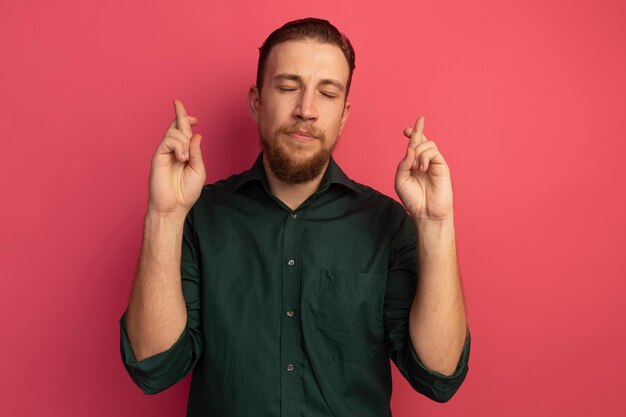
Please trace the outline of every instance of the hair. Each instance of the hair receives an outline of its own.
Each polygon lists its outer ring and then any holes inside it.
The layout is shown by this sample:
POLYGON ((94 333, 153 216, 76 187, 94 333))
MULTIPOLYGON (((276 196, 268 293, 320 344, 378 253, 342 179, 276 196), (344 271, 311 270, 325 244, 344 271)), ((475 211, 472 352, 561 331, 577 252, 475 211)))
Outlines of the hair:
POLYGON ((267 59, 273 47, 280 43, 292 40, 296 40, 309 39, 338 46, 343 53, 349 65, 349 74, 346 89, 346 98, 350 88, 353 72, 355 68, 355 53, 349 39, 327 20, 309 17, 288 22, 271 33, 259 49, 259 57, 257 69, 256 85, 259 92, 261 91, 265 73, 265 67, 267 59))

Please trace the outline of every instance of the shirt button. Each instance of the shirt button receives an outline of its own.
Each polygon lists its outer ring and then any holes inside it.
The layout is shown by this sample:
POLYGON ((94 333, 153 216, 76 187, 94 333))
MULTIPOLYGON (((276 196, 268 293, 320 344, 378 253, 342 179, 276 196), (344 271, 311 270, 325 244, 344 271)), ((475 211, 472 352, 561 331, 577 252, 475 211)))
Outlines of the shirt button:
POLYGON ((294 369, 295 368, 293 364, 289 363, 291 364, 288 364, 287 369, 288 372, 292 372, 294 369))
POLYGON ((295 263, 296 262, 292 259, 291 258, 288 262, 288 263, 289 266, 293 266, 295 263))
POLYGON ((288 317, 292 317, 294 316, 294 312, 293 310, 289 310, 288 312, 287 310, 287 315, 288 317))
POLYGON ((297 214, 296 213, 292 213, 291 216, 292 219, 296 219, 297 218, 297 214))

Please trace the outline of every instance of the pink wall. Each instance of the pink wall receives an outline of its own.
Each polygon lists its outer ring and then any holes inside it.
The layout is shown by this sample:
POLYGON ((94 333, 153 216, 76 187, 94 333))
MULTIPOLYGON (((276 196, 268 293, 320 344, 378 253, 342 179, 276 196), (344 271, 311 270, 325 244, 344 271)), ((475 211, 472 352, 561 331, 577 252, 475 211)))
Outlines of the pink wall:
POLYGON ((284 21, 310 15, 327 17, 350 36, 358 53, 352 94, 352 115, 336 153, 337 160, 354 179, 367 183, 392 196, 395 166, 404 153, 403 127, 411 125, 418 114, 427 115, 426 134, 437 143, 452 167, 460 259, 473 337, 473 350, 468 380, 451 402, 440 406, 416 394, 395 374, 394 416, 625 416, 626 258, 623 253, 626 228, 626 137, 624 133, 626 85, 626 4, 622 1, 528 1, 464 0, 388 2, 272 1, 101 2, 4 0, 0 6, 0 128, 3 154, 0 179, 0 416, 184 416, 188 380, 156 397, 144 397, 126 374, 118 357, 118 319, 124 309, 140 244, 150 158, 173 114, 171 100, 177 96, 199 118, 209 182, 249 167, 258 151, 254 127, 244 101, 255 74, 256 49, 267 34, 284 21))

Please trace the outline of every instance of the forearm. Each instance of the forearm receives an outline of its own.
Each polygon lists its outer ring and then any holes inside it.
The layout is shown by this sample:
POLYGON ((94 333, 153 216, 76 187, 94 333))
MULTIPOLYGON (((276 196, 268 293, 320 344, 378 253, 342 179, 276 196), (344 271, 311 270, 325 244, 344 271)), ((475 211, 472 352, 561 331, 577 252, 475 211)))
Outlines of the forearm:
POLYGON ((411 340, 416 352, 424 364, 430 369, 445 375, 453 374, 462 351, 467 329, 465 311, 456 255, 455 234, 453 220, 447 221, 416 222, 417 232, 417 260, 418 282, 411 309, 409 326, 411 340))
POLYGON ((185 303, 182 291, 180 270, 181 258, 181 251, 184 217, 175 217, 159 216, 149 212, 145 218, 143 242, 126 316, 126 325, 129 339, 137 360, 141 360, 167 350, 178 340, 184 329, 187 321, 185 303))

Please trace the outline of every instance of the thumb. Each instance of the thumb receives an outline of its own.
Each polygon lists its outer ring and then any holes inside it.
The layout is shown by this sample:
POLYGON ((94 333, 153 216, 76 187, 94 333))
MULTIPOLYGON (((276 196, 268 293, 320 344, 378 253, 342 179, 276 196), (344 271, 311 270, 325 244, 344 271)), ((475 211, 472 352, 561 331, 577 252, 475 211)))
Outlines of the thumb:
POLYGON ((204 174, 205 171, 202 156, 200 142, 201 144, 202 137, 199 133, 194 133, 190 140, 189 151, 189 159, 188 163, 192 169, 200 174, 204 174))

